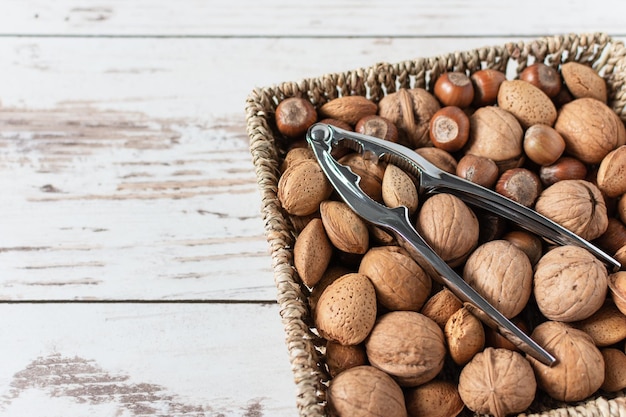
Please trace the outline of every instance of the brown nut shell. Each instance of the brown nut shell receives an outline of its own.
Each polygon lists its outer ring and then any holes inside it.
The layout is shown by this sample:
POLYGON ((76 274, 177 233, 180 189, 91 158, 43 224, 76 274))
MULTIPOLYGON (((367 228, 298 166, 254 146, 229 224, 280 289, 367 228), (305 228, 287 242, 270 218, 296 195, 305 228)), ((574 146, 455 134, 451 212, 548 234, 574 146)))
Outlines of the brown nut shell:
POLYGON ((573 323, 574 327, 584 331, 591 336, 595 344, 600 347, 604 347, 612 345, 626 339, 626 316, 616 307, 614 303, 606 301, 601 308, 588 318, 579 322, 573 323))
POLYGON ((505 349, 486 348, 483 352, 477 354, 462 370, 459 379, 459 393, 463 401, 469 409, 477 413, 503 417, 510 414, 519 413, 527 409, 531 404, 535 397, 537 385, 533 371, 527 360, 519 353, 505 349))
POLYGON ((498 104, 502 109, 506 110, 515 116, 524 128, 537 124, 553 125, 557 117, 556 107, 549 97, 540 89, 528 82, 521 80, 506 80, 501 85, 498 94, 498 104))
POLYGON ((449 381, 437 380, 432 381, 414 388, 407 389, 405 392, 405 401, 409 417, 418 417, 422 416, 435 417, 454 417, 460 414, 464 407, 463 403, 458 392, 457 385, 449 381))
POLYGON ((605 378, 601 388, 608 392, 616 392, 626 388, 626 354, 621 350, 614 348, 605 348, 600 350, 605 363, 605 378))
POLYGON ((554 248, 545 254, 539 261, 535 267, 534 282, 534 293, 537 305, 544 316, 549 319, 565 322, 572 322, 586 319, 600 309, 606 297, 608 285, 608 275, 605 266, 588 251, 576 246, 566 245, 554 248))
POLYGON ((462 302, 451 291, 444 287, 427 300, 420 312, 424 315, 437 323, 442 330, 445 326, 449 318, 458 310, 463 307, 462 302))
POLYGON ((415 184, 409 175, 397 166, 388 164, 385 170, 382 181, 381 188, 382 200, 386 206, 393 208, 400 206, 406 206, 411 216, 417 210, 419 199, 415 184))
POLYGON ((608 196, 611 197, 617 197, 623 194, 626 194, 626 144, 608 153, 600 164, 597 174, 597 182, 598 188, 608 196))
POLYGON ((352 368, 341 373, 331 381, 327 391, 328 406, 332 411, 334 416, 341 417, 407 417, 406 407, 402 390, 394 380, 384 372, 372 366, 365 365, 352 368))
POLYGON ((362 344, 356 345, 343 345, 337 342, 331 341, 326 341, 325 362, 328 368, 331 377, 335 377, 340 373, 351 368, 367 364, 367 359, 364 347, 362 344))
POLYGON ((537 378, 538 386, 553 398, 562 401, 579 401, 588 397, 600 388, 604 380, 605 372, 605 366, 603 358, 600 352, 589 335, 564 323, 553 321, 546 321, 536 327, 530 336, 534 340, 557 358, 556 364, 550 367, 529 356, 527 358, 534 370, 537 378))
POLYGON ((426 241, 441 258, 451 266, 457 266, 461 264, 478 243, 479 229, 478 221, 471 209, 457 197, 449 194, 437 194, 426 200, 418 214, 417 223, 417 228, 426 241))
POLYGON ((519 314, 526 305, 532 292, 532 279, 533 273, 531 264, 526 254, 510 242, 505 240, 493 240, 478 247, 468 258, 463 271, 463 279, 479 293, 507 318, 511 318, 519 314))
POLYGON ((333 99, 324 104, 320 108, 320 116, 327 118, 331 118, 343 121, 353 126, 362 118, 368 115, 373 115, 377 113, 378 107, 376 103, 362 96, 354 95, 356 96, 345 96, 333 99))
POLYGON ((329 239, 334 246, 338 249, 345 252, 355 254, 365 254, 369 248, 369 232, 367 226, 363 220, 351 210, 347 204, 342 202, 327 200, 320 204, 321 219, 329 239))
POLYGON ((461 308, 454 313, 448 320, 444 328, 444 333, 450 355, 454 362, 458 365, 463 365, 470 361, 475 355, 484 348, 485 342, 485 332, 481 321, 466 308, 461 308))
POLYGON ((369 278, 375 287, 378 301, 381 305, 391 310, 406 310, 419 311, 428 297, 432 286, 431 279, 417 263, 402 249, 398 247, 376 247, 370 249, 361 260, 359 272, 369 278))
POLYGON ((608 226, 608 215, 605 200, 597 186, 585 180, 562 180, 543 190, 535 204, 535 210, 541 214, 587 240, 592 240, 597 238, 605 232, 608 226))
POLYGON ((608 281, 608 285, 610 290, 611 296, 616 306, 622 313, 626 315, 626 271, 619 271, 610 275, 608 281))
POLYGON ((416 153, 423 157, 437 167, 448 173, 453 174, 456 172, 457 162, 455 158, 448 152, 442 149, 433 147, 423 147, 415 150, 416 153))
POLYGON ((366 276, 355 273, 349 273, 337 279, 324 290, 316 305, 315 320, 316 327, 322 337, 346 345, 355 345, 363 342, 370 333, 375 324, 377 311, 375 288, 366 276))
POLYGON ((332 254, 332 246, 326 234, 322 221, 318 218, 314 218, 305 227, 299 235, 294 245, 294 265, 298 274, 306 286, 313 287, 318 283, 329 264, 332 254))
POLYGON ((332 194, 333 188, 318 164, 315 160, 305 160, 290 167, 283 173, 278 182, 278 189, 277 196, 283 208, 290 214, 300 216, 304 216, 309 215, 317 211, 322 201, 327 199, 332 194))
POLYGON ((467 180, 487 188, 492 188, 498 179, 499 173, 498 167, 494 161, 488 158, 471 154, 465 154, 458 162, 456 171, 456 175, 467 180))
POLYGON ((561 67, 561 73, 564 83, 567 87, 570 93, 576 98, 590 97, 606 103, 607 101, 607 88, 605 80, 594 70, 589 66, 576 62, 566 62, 561 67))
POLYGON ((382 182, 384 175, 386 165, 383 163, 378 163, 372 160, 365 158, 360 153, 349 153, 340 158, 338 162, 342 165, 348 166, 356 174, 360 177, 359 186, 368 196, 378 202, 382 202, 382 182))
POLYGON ((279 103, 276 109, 275 117, 278 130, 284 135, 290 138, 297 138, 305 134, 309 127, 316 122, 318 115, 313 105, 306 99, 298 97, 292 97, 284 100, 279 103))
POLYGON ((563 106, 555 123, 554 127, 562 136, 566 144, 566 152, 584 162, 590 164, 600 163, 606 155, 626 140, 626 131, 623 123, 612 109, 602 102, 592 98, 579 98, 563 106))
POLYGON ((371 364, 391 375, 401 386, 417 386, 432 380, 443 368, 446 351, 443 332, 436 323, 420 313, 408 311, 397 311, 385 314, 378 319, 365 343, 367 356, 371 364))

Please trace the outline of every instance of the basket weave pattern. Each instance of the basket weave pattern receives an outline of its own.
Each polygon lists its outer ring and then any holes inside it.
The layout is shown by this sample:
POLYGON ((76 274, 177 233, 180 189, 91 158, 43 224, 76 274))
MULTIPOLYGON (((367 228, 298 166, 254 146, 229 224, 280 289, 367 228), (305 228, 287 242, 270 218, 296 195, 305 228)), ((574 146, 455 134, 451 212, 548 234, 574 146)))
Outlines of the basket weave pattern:
MULTIPOLYGON (((609 95, 609 106, 626 122, 626 49, 621 42, 614 41, 604 33, 579 35, 575 34, 540 38, 529 42, 513 42, 500 46, 488 47, 427 58, 419 58, 394 64, 380 63, 369 67, 276 85, 254 90, 246 101, 247 132, 250 139, 250 149, 262 200, 262 214, 271 254, 280 312, 286 335, 286 342, 297 391, 296 401, 301 417, 320 417, 329 415, 325 405, 325 394, 328 378, 318 346, 322 343, 313 330, 307 297, 309 292, 298 277, 293 265, 294 230, 277 198, 277 186, 280 175, 279 167, 287 145, 276 132, 273 119, 276 107, 284 99, 295 96, 307 98, 316 108, 334 98, 347 95, 363 95, 377 102, 385 95, 403 88, 421 87, 432 91, 433 83, 441 73, 448 71, 463 71, 469 74, 483 68, 491 68, 506 72, 509 78, 516 76, 527 66, 539 60, 555 67, 565 62, 574 61, 591 65, 606 79, 609 95)), ((626 393, 618 393, 611 399, 600 397, 574 405, 560 404, 548 399, 532 406, 534 414, 523 414, 529 416, 626 416, 626 393)))

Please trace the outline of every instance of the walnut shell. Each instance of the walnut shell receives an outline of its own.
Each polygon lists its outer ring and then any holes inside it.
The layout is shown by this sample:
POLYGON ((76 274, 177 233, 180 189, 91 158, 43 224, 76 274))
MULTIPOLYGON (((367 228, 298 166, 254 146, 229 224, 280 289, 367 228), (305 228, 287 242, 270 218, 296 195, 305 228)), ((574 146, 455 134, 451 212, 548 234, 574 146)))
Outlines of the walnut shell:
POLYGON ((314 218, 304 228, 296 240, 294 247, 294 265, 300 277, 306 286, 313 287, 318 283, 330 262, 332 254, 332 246, 325 232, 321 219, 314 218))
POLYGON ((407 415, 403 392, 396 382, 384 372, 372 366, 364 365, 346 370, 332 380, 327 390, 327 399, 330 410, 338 417, 406 417, 407 415))
POLYGON ((414 388, 407 389, 405 392, 405 402, 409 417, 419 417, 423 416, 434 417, 454 417, 462 412, 464 405, 460 397, 456 384, 449 381, 433 380, 432 381, 414 388))
POLYGON ((514 115, 518 120, 524 129, 536 124, 553 125, 557 117, 556 108, 549 96, 539 88, 532 84, 526 81, 517 79, 518 80, 507 80, 503 81, 498 92, 497 102, 500 107, 514 115))
POLYGON ((608 275, 605 266, 589 252, 579 247, 568 245, 553 248, 540 259, 535 268, 534 281, 534 295, 539 309, 547 319, 568 322, 583 320, 589 317, 601 307, 606 297, 608 285, 608 275))
POLYGON ((331 195, 333 188, 318 163, 314 160, 305 160, 288 168, 281 176, 278 182, 278 187, 277 196, 283 208, 290 214, 300 216, 310 215, 318 210, 320 203, 331 195))
POLYGON ((601 162, 603 158, 625 140, 626 130, 623 123, 612 109, 602 102, 592 98, 578 98, 562 106, 554 126, 557 131, 565 139, 567 153, 588 164, 595 164, 601 162))
POLYGON ((504 109, 494 106, 487 106, 477 109, 470 117, 470 134, 465 149, 465 153, 483 157, 493 160, 498 166, 501 171, 517 166, 523 154, 523 128, 515 117, 504 109))
POLYGON ((336 248, 345 252, 355 254, 364 254, 369 248, 369 232, 367 226, 363 220, 351 210, 347 204, 342 202, 328 200, 321 202, 320 207, 321 219, 329 239, 336 248))
POLYGON ((323 338, 347 345, 355 345, 363 342, 370 332, 375 324, 377 311, 375 290, 371 282, 366 276, 355 273, 349 273, 337 279, 325 289, 316 304, 315 319, 316 328, 323 338))
POLYGON ((561 67, 561 73, 564 83, 574 98, 591 97, 606 103, 607 101, 607 89, 605 80, 592 68, 586 65, 576 62, 566 62, 561 67))
POLYGON ((477 245, 479 234, 479 223, 473 211, 459 198, 449 194, 437 194, 426 200, 418 214, 416 226, 425 240, 440 257, 452 267, 460 265, 477 245))
POLYGON ((605 376, 605 365, 601 353, 589 335, 564 323, 553 321, 546 321, 535 328, 531 335, 532 339, 556 357, 557 361, 552 367, 548 366, 529 356, 527 358, 534 370, 539 387, 553 398, 562 401, 579 401, 588 397, 601 387, 605 376))
POLYGON ((380 304, 390 310, 406 310, 419 311, 430 294, 432 283, 430 278, 420 266, 400 247, 379 247, 371 248, 365 255, 361 261, 359 272, 371 280, 376 290, 377 299, 380 304))
POLYGON ((432 380, 443 368, 446 351, 443 332, 436 323, 420 313, 409 311, 397 311, 385 314, 378 319, 365 343, 367 356, 371 364, 391 375, 401 386, 416 386, 432 380))
POLYGON ((493 415, 497 417, 503 417, 508 414, 518 413, 527 409, 535 398, 537 383, 531 367, 527 360, 519 353, 506 349, 487 348, 482 352, 478 354, 462 369, 459 380, 459 394, 468 408, 477 413, 493 415))
POLYGON ((436 112, 440 109, 440 105, 436 98, 429 92, 422 88, 418 88, 406 89, 402 88, 397 91, 387 95, 380 100, 379 105, 379 115, 393 122, 397 126, 400 141, 414 148, 426 146, 432 146, 429 135, 429 126, 430 120, 436 112))
POLYGON ((485 332, 481 321, 466 308, 461 308, 454 313, 448 320, 444 328, 444 333, 450 355, 454 362, 458 365, 463 365, 470 361, 474 355, 483 349, 485 344, 485 332))
POLYGON ((468 258, 463 271, 463 279, 479 293, 507 318, 511 318, 519 314, 526 305, 532 292, 532 282, 533 272, 531 263, 525 253, 511 242, 504 240, 493 240, 478 247, 468 258))
POLYGON ((587 240, 592 240, 601 236, 606 230, 608 226, 608 215, 605 201, 598 187, 592 183, 585 180, 562 180, 545 189, 540 195, 535 204, 535 210, 541 214, 587 240))

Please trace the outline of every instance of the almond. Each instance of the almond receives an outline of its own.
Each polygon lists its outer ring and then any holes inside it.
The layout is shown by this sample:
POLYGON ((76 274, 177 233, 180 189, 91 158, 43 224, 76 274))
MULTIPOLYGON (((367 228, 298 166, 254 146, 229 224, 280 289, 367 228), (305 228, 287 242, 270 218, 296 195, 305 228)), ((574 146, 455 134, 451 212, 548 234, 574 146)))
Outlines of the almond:
POLYGON ((498 94, 498 105, 503 109, 508 111, 513 114, 525 129, 535 124, 545 124, 551 126, 553 125, 557 117, 556 107, 547 95, 541 90, 528 82, 521 80, 506 80, 501 85, 498 94))
POLYGON ((362 96, 346 96, 334 99, 321 106, 320 112, 323 117, 331 118, 343 121, 353 126, 363 117, 376 114, 378 110, 378 106, 370 100, 362 96))
POLYGON ((607 89, 605 80, 594 70, 589 66, 576 62, 569 62, 561 65, 561 73, 563 80, 569 91, 575 98, 588 97, 597 99, 605 103, 607 102, 607 89))
POLYGON ((367 226, 363 220, 350 209, 348 205, 342 202, 328 200, 321 203, 320 208, 321 217, 324 227, 329 238, 333 245, 338 249, 345 252, 355 254, 362 254, 366 253, 369 247, 369 232, 367 226))
POLYGON ((294 249, 294 265, 304 284, 310 287, 315 286, 320 280, 330 262, 332 254, 332 246, 326 234, 322 221, 318 218, 313 218, 302 231, 295 242, 294 249))
POLYGON ((608 197, 616 197, 626 193, 626 145, 623 145, 607 154, 600 164, 597 175, 597 184, 601 191, 603 191, 608 197))
POLYGON ((305 160, 291 166, 283 173, 278 182, 278 190, 277 195, 284 209, 290 214, 300 216, 304 216, 309 215, 317 211, 320 203, 331 195, 333 189, 330 183, 316 161, 312 160, 305 160))
POLYGON ((622 351, 615 348, 606 348, 601 350, 605 365, 605 379, 601 387, 604 390, 610 392, 616 392, 626 388, 626 355, 622 351))
POLYGON ((626 338, 626 316, 611 302, 606 302, 599 310, 590 317, 574 324, 575 327, 584 331, 591 336, 597 346, 604 347, 620 342, 626 338))
POLYGON ((385 205, 392 207, 406 206, 411 216, 417 210, 418 202, 418 195, 416 187, 410 176, 401 169, 394 165, 389 164, 386 168, 383 176, 382 185, 382 198, 385 205))

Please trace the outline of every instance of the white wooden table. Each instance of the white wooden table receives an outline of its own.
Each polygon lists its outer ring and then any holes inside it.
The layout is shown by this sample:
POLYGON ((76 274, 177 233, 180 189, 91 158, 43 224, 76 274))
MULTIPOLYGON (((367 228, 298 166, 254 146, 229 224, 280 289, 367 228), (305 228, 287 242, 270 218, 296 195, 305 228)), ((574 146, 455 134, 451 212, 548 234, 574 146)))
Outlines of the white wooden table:
POLYGON ((392 62, 550 34, 604 31, 622 41, 626 36, 622 0, 527 1, 506 3, 497 0, 457 1, 322 1, 312 5, 289 1, 113 0, 1 0, 0 13, 0 416, 296 416, 295 394, 260 212, 260 202, 245 131, 244 102, 252 88, 371 65, 382 60, 392 62))

